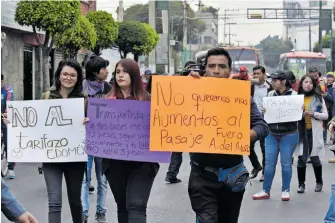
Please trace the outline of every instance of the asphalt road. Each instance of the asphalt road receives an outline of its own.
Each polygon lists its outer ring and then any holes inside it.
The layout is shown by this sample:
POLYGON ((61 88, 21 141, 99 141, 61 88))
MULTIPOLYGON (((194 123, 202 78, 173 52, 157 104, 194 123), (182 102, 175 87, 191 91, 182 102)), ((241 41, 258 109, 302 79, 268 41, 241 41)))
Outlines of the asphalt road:
MULTIPOLYGON (((252 186, 249 185, 245 194, 241 210, 240 219, 239 223, 276 223, 280 222, 293 223, 321 223, 327 210, 331 184, 335 179, 335 164, 328 164, 327 160, 332 154, 327 149, 326 154, 323 159, 324 190, 320 193, 314 193, 315 180, 313 170, 311 164, 308 164, 306 193, 301 195, 296 193, 297 184, 296 167, 296 162, 293 168, 293 175, 291 187, 291 201, 287 202, 281 202, 281 169, 278 164, 277 171, 271 193, 271 199, 264 201, 253 201, 251 196, 255 193, 261 190, 261 183, 256 180, 252 180, 252 186)), ((179 176, 184 182, 174 185, 166 184, 164 180, 168 165, 162 164, 160 170, 156 178, 151 194, 147 211, 148 219, 148 223, 194 223, 195 216, 191 208, 187 190, 188 178, 190 170, 188 154, 184 154, 184 159, 179 176)), ((47 215, 48 211, 46 186, 42 175, 38 175, 37 168, 38 164, 18 164, 16 168, 16 179, 8 182, 11 189, 23 205, 32 213, 36 216, 40 223, 47 223, 47 215)), ((111 192, 109 190, 107 201, 107 215, 110 223, 117 223, 116 212, 116 206, 111 192)), ((62 223, 72 223, 65 187, 65 183, 63 183, 63 200, 62 223)), ((96 199, 96 193, 90 195, 91 204, 90 215, 92 216, 89 222, 94 223, 94 219, 96 199)), ((251 171, 251 165, 247 156, 244 161, 251 171)), ((9 222, 2 214, 1 222, 5 223, 9 222)), ((256 147, 258 154, 260 154, 260 148, 256 147)))

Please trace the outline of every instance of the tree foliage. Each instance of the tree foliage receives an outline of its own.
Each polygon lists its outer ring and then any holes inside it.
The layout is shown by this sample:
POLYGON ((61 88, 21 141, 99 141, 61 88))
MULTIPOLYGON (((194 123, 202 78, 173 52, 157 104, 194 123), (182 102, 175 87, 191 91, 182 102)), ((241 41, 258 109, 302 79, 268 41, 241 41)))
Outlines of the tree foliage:
POLYGON ((55 37, 56 41, 56 46, 63 52, 63 56, 65 59, 70 58, 74 59, 76 54, 81 48, 92 49, 95 47, 97 39, 97 35, 93 25, 86 17, 80 16, 77 21, 73 26, 62 33, 58 33, 55 37))
MULTIPOLYGON (((329 35, 324 35, 322 39, 322 48, 331 48, 331 36, 329 35)), ((333 68, 335 68, 335 38, 334 34, 332 38, 333 44, 331 52, 331 55, 333 64, 333 68)), ((313 51, 316 52, 320 52, 319 47, 319 43, 315 41, 313 51)), ((330 70, 330 67, 328 66, 327 70, 330 70)), ((333 30, 333 33, 335 33, 335 30, 333 30)))
POLYGON ((217 17, 218 15, 219 8, 215 8, 211 6, 207 7, 205 7, 201 8, 201 12, 207 12, 211 13, 214 17, 217 17))
POLYGON ((59 0, 53 1, 50 0, 46 1, 20 1, 18 2, 15 14, 15 21, 19 23, 17 24, 31 26, 49 33, 55 34, 64 30, 72 26, 73 22, 79 17, 80 13, 80 5, 79 1, 67 1, 59 0))
POLYGON ((265 65, 266 65, 273 68, 278 66, 280 61, 280 55, 287 52, 291 51, 293 48, 293 43, 290 41, 284 40, 278 36, 269 36, 264 39, 257 45, 256 44, 256 48, 262 49, 264 57, 264 61, 265 65))
POLYGON ((124 58, 126 57, 128 53, 133 53, 135 57, 135 60, 137 60, 139 55, 145 54, 146 53, 145 46, 147 44, 147 40, 149 37, 149 35, 146 28, 142 23, 135 21, 124 21, 119 24, 118 41, 118 45, 121 57, 124 58))
POLYGON ((79 0, 47 0, 45 1, 18 1, 15 13, 15 21, 21 25, 32 26, 36 40, 39 44, 41 49, 40 53, 42 54, 43 61, 40 61, 42 65, 39 70, 41 75, 43 78, 43 90, 49 89, 50 85, 49 66, 48 57, 52 49, 55 35, 63 32, 74 24, 78 18, 80 14, 80 4, 79 0), (44 39, 40 38, 37 34, 37 30, 45 31, 44 39))
MULTIPOLYGON (((182 1, 169 1, 170 12, 169 19, 170 22, 173 22, 172 26, 174 39, 178 41, 182 41, 184 32, 183 29, 183 9, 184 7, 182 1)), ((133 20, 145 23, 149 23, 149 8, 148 4, 137 4, 128 8, 124 13, 124 20, 133 20)), ((202 34, 206 29, 206 25, 204 21, 200 19, 187 19, 187 23, 188 37, 190 39, 194 38, 198 34, 202 34)), ((186 13, 188 18, 195 18, 195 13, 188 4, 187 6, 186 13)), ((162 33, 162 20, 157 18, 156 23, 156 29, 157 33, 162 33)), ((156 14, 158 18, 161 17, 161 11, 157 9, 156 14)))
POLYGON ((116 44, 118 36, 118 24, 114 19, 111 14, 105 11, 92 11, 94 12, 89 12, 87 15, 88 20, 93 24, 97 35, 97 40, 96 45, 92 50, 95 54, 100 55, 102 50, 105 49, 113 47, 116 44))
MULTIPOLYGON (((330 35, 327 35, 323 36, 322 40, 321 44, 322 42, 322 48, 330 48, 331 46, 331 37, 330 35)), ((318 52, 320 51, 319 48, 319 44, 320 43, 316 42, 315 41, 313 50, 314 52, 318 52)), ((333 48, 335 48, 335 38, 333 35, 333 48)), ((335 30, 332 31, 335 32, 335 30)))
POLYGON ((150 25, 146 23, 142 23, 144 26, 147 32, 148 36, 144 49, 144 53, 148 55, 152 50, 154 50, 157 45, 159 41, 160 37, 157 33, 150 25))

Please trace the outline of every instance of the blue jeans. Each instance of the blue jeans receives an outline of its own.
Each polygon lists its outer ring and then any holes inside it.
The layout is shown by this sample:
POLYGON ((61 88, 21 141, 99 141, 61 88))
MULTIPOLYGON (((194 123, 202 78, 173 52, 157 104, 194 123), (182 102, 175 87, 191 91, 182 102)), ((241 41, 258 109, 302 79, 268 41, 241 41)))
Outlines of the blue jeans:
POLYGON ((331 187, 331 192, 329 204, 329 208, 325 217, 325 221, 323 222, 328 223, 335 223, 335 180, 331 187))
POLYGON ((282 191, 290 191, 290 184, 292 176, 292 157, 295 149, 298 143, 299 137, 299 133, 298 132, 285 135, 274 135, 270 133, 266 138, 265 143, 266 144, 265 148, 265 157, 266 163, 265 167, 264 176, 263 190, 269 193, 271 189, 272 184, 276 169, 277 162, 279 153, 281 158, 282 176, 282 191))
POLYGON ((97 202, 96 213, 106 213, 106 205, 107 185, 107 181, 106 177, 102 174, 102 158, 94 157, 89 155, 88 158, 87 167, 87 171, 84 178, 83 185, 82 183, 81 197, 83 208, 83 214, 88 217, 89 207, 89 188, 91 180, 91 174, 93 161, 94 159, 95 165, 95 169, 98 186, 97 184, 97 202))

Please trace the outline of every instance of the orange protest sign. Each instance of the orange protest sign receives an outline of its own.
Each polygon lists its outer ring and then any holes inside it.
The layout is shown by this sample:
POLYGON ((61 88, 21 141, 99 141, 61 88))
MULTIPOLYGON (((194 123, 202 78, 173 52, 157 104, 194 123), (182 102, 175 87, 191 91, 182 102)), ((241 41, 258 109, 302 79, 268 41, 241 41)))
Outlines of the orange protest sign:
POLYGON ((235 154, 249 155, 250 150, 250 82, 229 79, 204 77, 197 79, 192 77, 164 76, 153 76, 152 83, 150 133, 150 151, 159 151, 191 152, 202 153, 235 154))

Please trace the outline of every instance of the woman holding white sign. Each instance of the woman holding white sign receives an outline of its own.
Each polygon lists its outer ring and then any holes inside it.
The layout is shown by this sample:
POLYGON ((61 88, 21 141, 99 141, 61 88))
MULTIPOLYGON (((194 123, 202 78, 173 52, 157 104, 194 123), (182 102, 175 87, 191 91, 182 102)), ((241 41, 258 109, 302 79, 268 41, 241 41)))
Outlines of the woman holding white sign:
POLYGON ((328 119, 328 113, 326 105, 321 93, 317 86, 317 82, 312 75, 306 75, 301 78, 299 85, 299 94, 304 94, 304 103, 305 107, 304 111, 303 118, 298 124, 299 128, 299 147, 297 148, 298 158, 298 162, 297 169, 299 186, 297 192, 300 193, 305 193, 306 165, 308 157, 310 157, 313 166, 314 172, 316 179, 316 183, 315 192, 321 192, 323 187, 322 172, 322 165, 319 156, 320 152, 324 151, 323 128, 323 121, 328 119))
MULTIPOLYGON (((48 194, 49 206, 48 223, 61 223, 62 193, 62 185, 63 175, 64 175, 67 188, 68 198, 72 216, 73 223, 82 223, 82 215, 83 213, 81 199, 81 190, 86 164, 85 162, 71 162, 67 163, 43 163, 44 175, 48 194)), ((58 67, 55 73, 55 87, 50 89, 50 91, 43 93, 41 100, 42 99, 58 99, 79 98, 83 98, 87 97, 83 93, 83 79, 82 70, 78 62, 74 60, 67 60, 59 63, 58 67)))
MULTIPOLYGON (((147 223, 146 210, 148 201, 153 183, 159 169, 159 163, 139 162, 109 159, 103 158, 103 171, 108 181, 116 202, 118 211, 118 223, 147 223)), ((150 100, 150 95, 144 90, 140 75, 140 70, 138 65, 133 59, 123 59, 116 64, 115 75, 113 79, 113 90, 107 98, 113 99, 130 100, 150 100)))
MULTIPOLYGON (((280 153, 282 172, 282 195, 281 197, 282 201, 290 201, 290 186, 292 175, 292 157, 295 149, 299 140, 299 136, 297 122, 285 122, 283 123, 273 123, 268 125, 270 132, 265 141, 265 151, 266 163, 265 167, 264 176, 263 190, 253 196, 253 200, 261 200, 270 198, 270 192, 276 169, 277 162, 279 153, 280 153)), ((287 76, 284 71, 277 71, 275 74, 271 75, 272 81, 273 91, 269 92, 268 97, 277 97, 284 96, 297 95, 297 92, 292 90, 287 76)), ((267 112, 265 109, 265 113, 267 112)))

